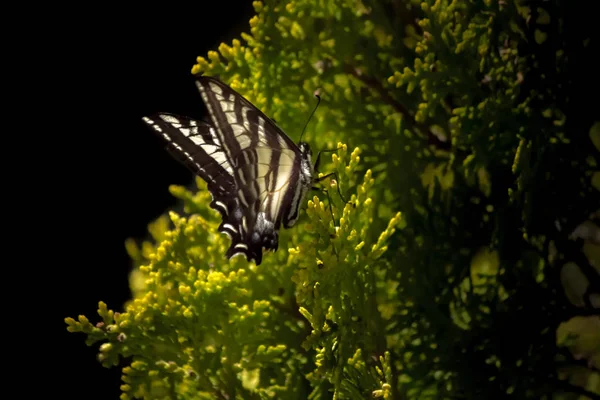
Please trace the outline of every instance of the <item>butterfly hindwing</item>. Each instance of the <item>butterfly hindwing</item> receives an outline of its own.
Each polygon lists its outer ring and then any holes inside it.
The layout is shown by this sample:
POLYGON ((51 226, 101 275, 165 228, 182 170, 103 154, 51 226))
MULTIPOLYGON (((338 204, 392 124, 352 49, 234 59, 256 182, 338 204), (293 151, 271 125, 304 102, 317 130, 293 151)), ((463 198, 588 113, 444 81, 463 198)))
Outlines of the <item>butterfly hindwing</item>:
POLYGON ((268 148, 260 145, 238 164, 237 176, 242 185, 238 186, 238 197, 245 214, 243 228, 246 243, 258 263, 262 247, 275 251, 278 246, 278 230, 281 224, 284 201, 289 201, 291 190, 297 180, 298 168, 295 168, 294 158, 289 155, 289 151, 268 148))

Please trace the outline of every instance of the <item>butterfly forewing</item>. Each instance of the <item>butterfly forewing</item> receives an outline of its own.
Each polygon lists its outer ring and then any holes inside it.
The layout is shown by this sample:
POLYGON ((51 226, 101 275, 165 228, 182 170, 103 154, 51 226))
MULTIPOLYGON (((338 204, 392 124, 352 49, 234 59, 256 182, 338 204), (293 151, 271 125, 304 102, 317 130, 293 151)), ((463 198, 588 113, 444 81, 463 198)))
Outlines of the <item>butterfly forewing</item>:
POLYGON ((305 193, 310 180, 310 171, 306 171, 304 159, 297 146, 265 115, 240 95, 216 79, 201 76, 196 82, 209 114, 210 121, 205 123, 161 113, 161 118, 146 120, 174 146, 179 159, 192 166, 199 175, 208 182, 209 189, 213 195, 214 208, 220 210, 224 220, 219 230, 228 234, 233 241, 226 255, 230 257, 241 253, 258 265, 262 262, 262 248, 276 250, 278 246, 278 231, 282 221, 287 226, 294 224, 288 216, 297 215, 300 193, 305 193))
POLYGON ((155 131, 163 136, 168 142, 168 148, 178 159, 208 182, 215 181, 219 178, 232 179, 233 171, 232 167, 225 155, 224 151, 213 127, 202 121, 198 121, 184 116, 162 113, 153 118, 144 117, 144 121, 150 125, 155 131))
POLYGON ((202 121, 198 121, 187 117, 172 114, 162 113, 152 118, 144 117, 144 121, 149 125, 168 142, 167 149, 174 157, 205 180, 213 198, 210 206, 220 212, 223 222, 219 228, 234 239, 240 240, 239 230, 235 228, 236 224, 235 216, 241 214, 240 207, 235 195, 236 188, 231 165, 225 156, 222 147, 213 127, 202 121))

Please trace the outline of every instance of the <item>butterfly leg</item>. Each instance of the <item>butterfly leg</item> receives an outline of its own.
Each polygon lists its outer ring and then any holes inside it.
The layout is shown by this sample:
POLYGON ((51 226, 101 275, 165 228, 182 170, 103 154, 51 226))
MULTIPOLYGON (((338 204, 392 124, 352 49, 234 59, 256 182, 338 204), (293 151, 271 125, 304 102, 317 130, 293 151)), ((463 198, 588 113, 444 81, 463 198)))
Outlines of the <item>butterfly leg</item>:
POLYGON ((317 173, 320 163, 320 158, 322 153, 330 153, 335 152, 343 148, 341 147, 340 147, 336 149, 330 149, 320 150, 317 155, 316 161, 314 167, 314 169, 317 173))

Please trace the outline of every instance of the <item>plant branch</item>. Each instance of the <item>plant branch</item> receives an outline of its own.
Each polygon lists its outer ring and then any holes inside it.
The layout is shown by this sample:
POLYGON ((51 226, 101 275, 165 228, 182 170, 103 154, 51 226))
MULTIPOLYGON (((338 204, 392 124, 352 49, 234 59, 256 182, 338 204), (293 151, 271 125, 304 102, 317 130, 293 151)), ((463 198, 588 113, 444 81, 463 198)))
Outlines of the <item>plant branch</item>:
POLYGON ((587 360, 583 359, 578 360, 578 359, 571 358, 570 360, 558 362, 556 364, 558 368, 567 367, 571 367, 575 366, 582 367, 586 368, 593 372, 600 373, 600 369, 596 367, 589 362, 587 360))
POLYGON ((584 396, 586 396, 591 399, 600 400, 600 395, 590 391, 586 390, 586 389, 563 380, 557 379, 556 386, 565 392, 570 393, 575 393, 584 396))
POLYGON ((430 144, 433 144, 436 148, 446 150, 450 149, 450 141, 442 141, 431 131, 429 127, 424 124, 418 123, 411 114, 406 107, 395 100, 377 79, 368 76, 362 73, 359 69, 355 68, 350 65, 345 65, 344 70, 347 73, 353 76, 369 87, 372 91, 376 92, 382 99, 385 102, 393 107, 398 112, 403 115, 409 126, 417 129, 422 134, 426 135, 430 144))

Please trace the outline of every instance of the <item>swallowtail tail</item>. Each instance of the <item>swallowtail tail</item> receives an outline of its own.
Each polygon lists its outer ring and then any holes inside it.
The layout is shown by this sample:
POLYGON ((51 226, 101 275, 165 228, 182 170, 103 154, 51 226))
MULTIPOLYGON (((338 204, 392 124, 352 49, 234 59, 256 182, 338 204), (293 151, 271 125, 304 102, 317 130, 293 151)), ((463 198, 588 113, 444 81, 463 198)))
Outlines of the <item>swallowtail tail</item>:
POLYGON ((298 218, 300 205, 312 185, 314 168, 311 159, 312 152, 308 144, 300 141, 297 146, 276 124, 236 91, 213 77, 199 77, 195 82, 208 112, 209 120, 203 121, 167 113, 162 113, 142 119, 168 142, 167 148, 176 158, 205 180, 212 197, 210 206, 218 211, 223 218, 218 230, 231 237, 231 245, 225 255, 229 258, 241 254, 249 261, 254 260, 257 266, 261 263, 263 249, 276 251, 278 247, 278 232, 281 225, 287 228, 292 227, 298 218))

